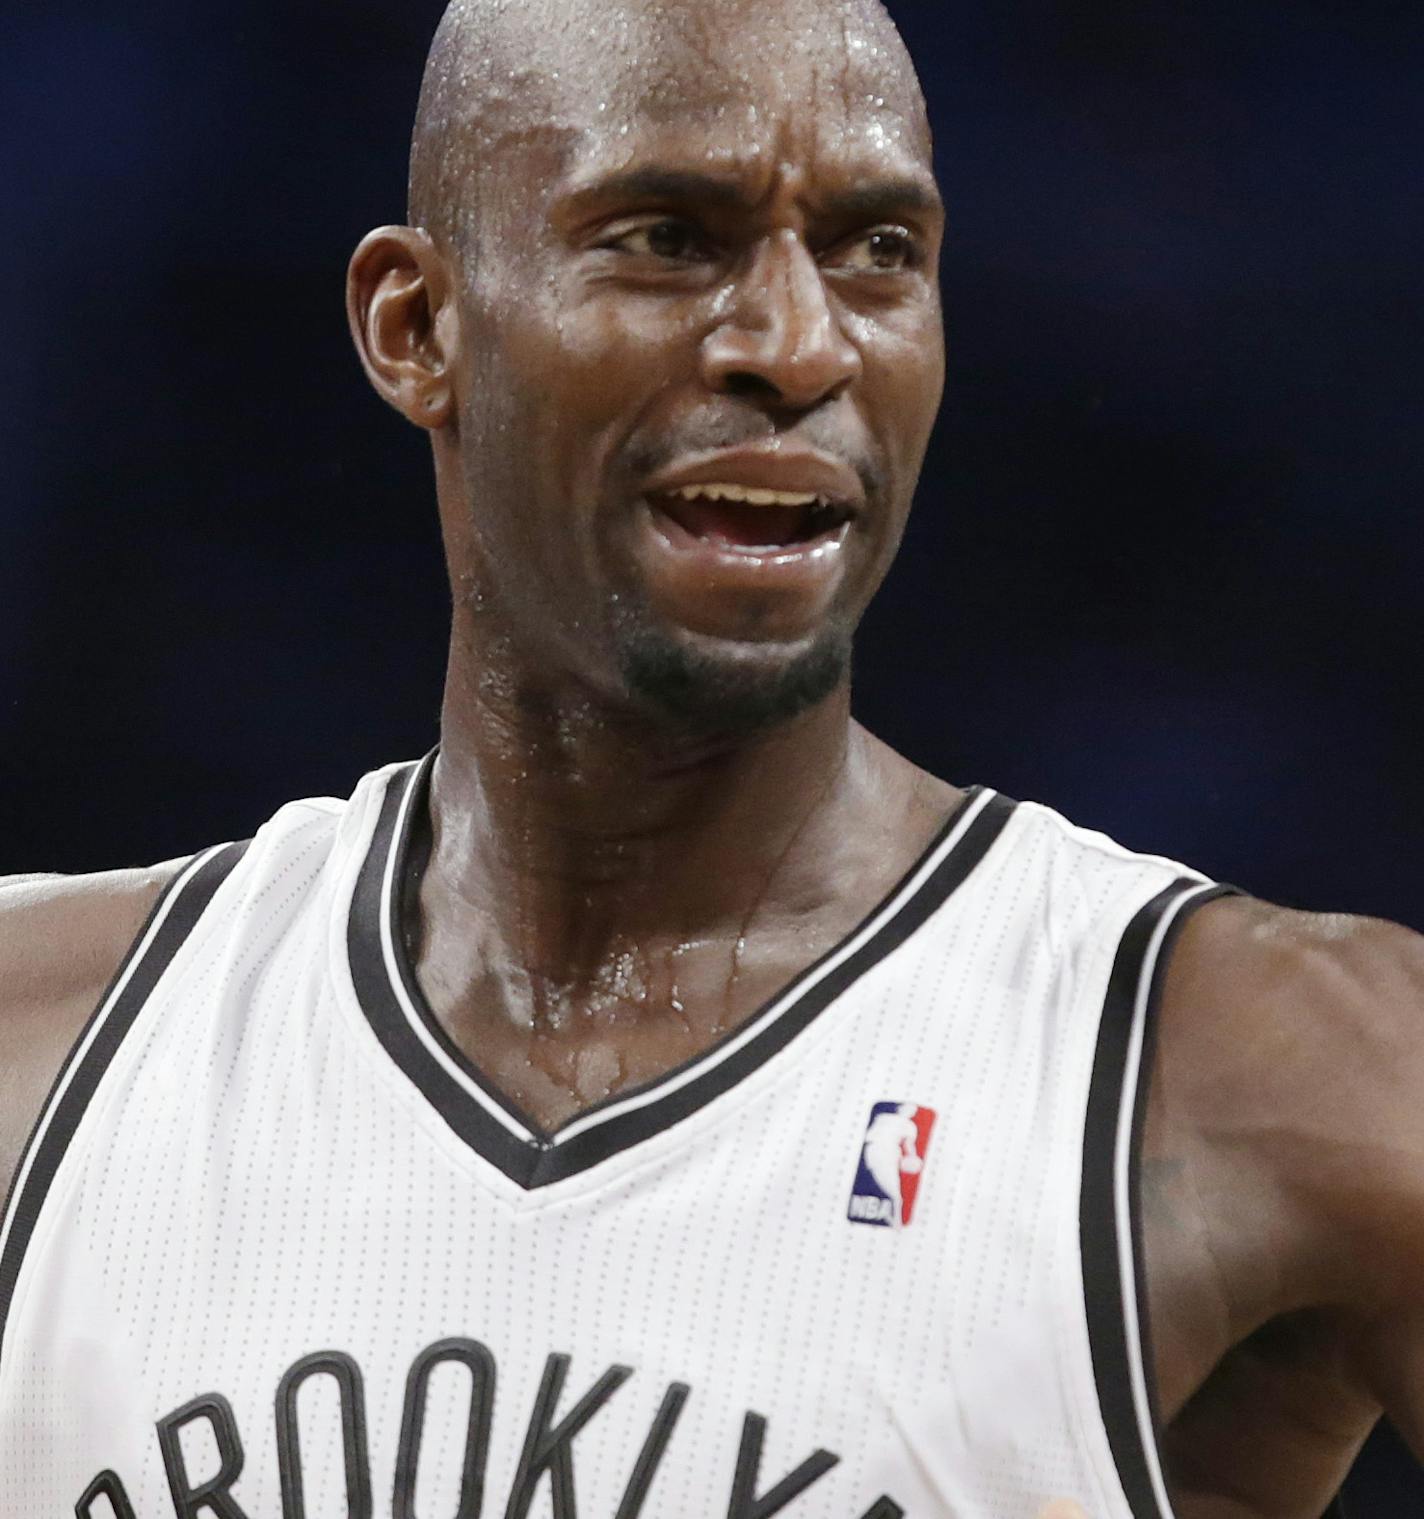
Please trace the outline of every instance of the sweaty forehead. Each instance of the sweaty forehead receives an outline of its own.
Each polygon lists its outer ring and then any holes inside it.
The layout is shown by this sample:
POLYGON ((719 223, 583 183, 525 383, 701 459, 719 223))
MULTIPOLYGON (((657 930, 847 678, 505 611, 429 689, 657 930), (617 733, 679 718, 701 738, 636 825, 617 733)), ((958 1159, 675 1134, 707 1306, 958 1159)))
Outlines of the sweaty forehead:
POLYGON ((928 165, 929 134, 917 78, 902 42, 878 0, 455 0, 439 30, 428 70, 416 143, 417 173, 424 138, 437 135, 440 178, 451 190, 453 160, 476 172, 523 149, 535 149, 548 175, 595 164, 654 138, 714 157, 783 147, 812 153, 840 143, 852 159, 876 150, 928 165))
POLYGON ((680 109, 704 109, 752 94, 769 96, 779 84, 786 93, 799 94, 811 85, 823 109, 832 109, 856 98, 892 96, 905 108, 918 105, 918 86, 898 35, 879 5, 861 0, 696 0, 692 3, 615 3, 605 0, 597 36, 565 33, 562 43, 577 55, 572 64, 581 83, 595 93, 610 93, 654 118, 675 117, 680 109))

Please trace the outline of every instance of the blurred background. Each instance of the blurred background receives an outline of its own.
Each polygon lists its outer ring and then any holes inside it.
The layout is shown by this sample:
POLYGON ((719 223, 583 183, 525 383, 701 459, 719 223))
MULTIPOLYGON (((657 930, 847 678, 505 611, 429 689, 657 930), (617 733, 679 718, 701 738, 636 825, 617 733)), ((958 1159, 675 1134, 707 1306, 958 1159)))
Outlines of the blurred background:
MULTIPOLYGON (((961 783, 980 780, 1289 904, 1379 914, 1424 928, 1421 696, 1424 155, 1424 6, 1316 0, 938 0, 893 5, 927 82, 951 222, 944 268, 950 359, 948 398, 903 556, 864 633, 857 672, 859 715, 918 762, 961 783)), ((84 870, 151 861, 250 833, 285 798, 346 791, 366 768, 424 752, 435 740, 447 608, 424 439, 379 406, 349 351, 341 296, 346 256, 369 225, 403 218, 406 139, 438 0, 228 0, 11 4, 0 32, 0 289, 0 870, 84 870)), ((1352 1519, 1424 1512, 1424 1487, 1396 1442, 1380 1434, 1349 1489, 1352 1519)))

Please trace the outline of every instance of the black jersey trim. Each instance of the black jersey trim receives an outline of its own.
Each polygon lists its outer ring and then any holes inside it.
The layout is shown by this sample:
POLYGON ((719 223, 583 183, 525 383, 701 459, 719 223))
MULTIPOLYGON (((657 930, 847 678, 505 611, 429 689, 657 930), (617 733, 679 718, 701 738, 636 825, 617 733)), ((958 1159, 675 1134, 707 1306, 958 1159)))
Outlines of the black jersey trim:
MULTIPOLYGON (((410 963, 401 916, 402 900, 412 900, 418 887, 417 860, 425 851, 419 839, 418 819, 427 795, 434 754, 390 778, 369 848, 357 878, 347 929, 347 949, 353 984, 360 1008, 389 1057, 405 1072, 449 1126, 469 1145, 516 1180, 527 1170, 526 1146, 534 1137, 526 1128, 523 1139, 462 1089, 425 1046, 422 1038, 434 1041, 450 1060, 458 1054, 423 999, 402 975, 401 989, 422 1017, 418 1029, 406 1015, 388 966, 392 958, 403 973, 410 963), (382 933, 393 935, 389 956, 382 933)), ((470 1073, 494 1103, 498 1096, 471 1067, 470 1073)))
POLYGON ((246 841, 212 848, 194 857, 164 888, 55 1079, 12 1178, 0 1229, 0 1354, 3 1348, 12 1300, 26 1253, 54 1178, 75 1133, 108 1067, 162 974, 248 846, 246 841))
POLYGON ((1134 1519, 1173 1519, 1156 1436, 1160 1425, 1151 1369, 1152 1359, 1144 1277, 1140 1199, 1140 1151, 1161 991, 1172 948, 1191 915, 1203 904, 1234 892, 1234 888, 1183 878, 1172 883, 1137 912, 1122 936, 1105 997, 1086 1113, 1080 1217, 1082 1271, 1092 1362, 1100 1408, 1115 1465, 1134 1519))
POLYGON ((561 1181, 669 1128, 735 1086, 793 1040, 853 984, 925 923, 979 864, 1000 834, 1017 804, 982 787, 970 791, 914 865, 857 928, 742 1024, 702 1054, 649 1083, 582 1111, 553 1134, 543 1132, 491 1085, 448 1039, 417 985, 402 918, 418 887, 421 826, 433 755, 389 783, 370 847, 356 884, 348 928, 348 948, 353 981, 361 1007, 382 1045, 458 1135, 523 1189, 533 1190, 561 1181))

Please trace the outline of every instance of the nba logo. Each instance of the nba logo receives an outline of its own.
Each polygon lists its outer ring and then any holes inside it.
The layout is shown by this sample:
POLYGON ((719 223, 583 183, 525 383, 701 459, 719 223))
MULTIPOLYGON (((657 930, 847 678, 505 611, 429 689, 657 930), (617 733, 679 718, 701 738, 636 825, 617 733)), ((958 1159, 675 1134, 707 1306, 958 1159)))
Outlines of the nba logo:
POLYGON ((873 1105, 867 1126, 847 1214, 851 1221, 892 1228, 904 1227, 910 1224, 936 1114, 934 1110, 908 1103, 883 1102, 873 1105))

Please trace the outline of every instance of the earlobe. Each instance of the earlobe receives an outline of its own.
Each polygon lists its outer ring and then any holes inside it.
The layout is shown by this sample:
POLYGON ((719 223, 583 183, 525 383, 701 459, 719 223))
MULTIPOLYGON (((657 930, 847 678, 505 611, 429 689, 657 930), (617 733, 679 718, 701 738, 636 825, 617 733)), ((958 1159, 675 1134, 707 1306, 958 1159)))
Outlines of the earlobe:
POLYGON ((352 335, 368 377, 380 396, 414 424, 430 431, 443 427, 453 415, 453 348, 458 325, 449 303, 451 287, 442 257, 426 232, 408 227, 388 226, 369 233, 354 252, 347 276, 347 309, 352 335))

